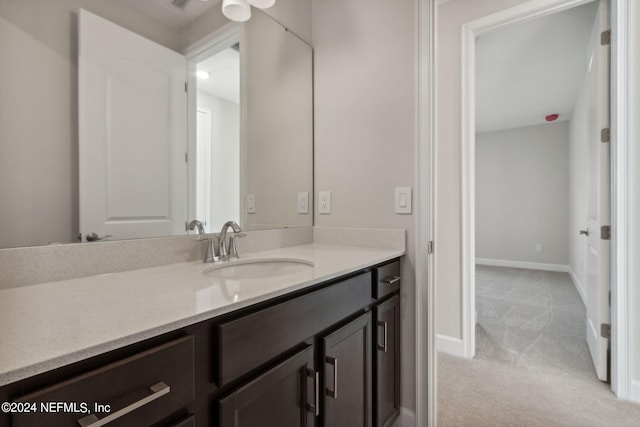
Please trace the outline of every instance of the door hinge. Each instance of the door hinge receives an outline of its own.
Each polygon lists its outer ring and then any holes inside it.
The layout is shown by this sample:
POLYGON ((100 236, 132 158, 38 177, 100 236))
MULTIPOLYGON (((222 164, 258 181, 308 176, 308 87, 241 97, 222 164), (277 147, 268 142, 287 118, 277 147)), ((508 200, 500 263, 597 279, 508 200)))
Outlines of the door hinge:
POLYGON ((611 43, 611 30, 606 30, 601 33, 601 45, 610 45, 611 43))
POLYGON ((188 152, 185 152, 184 155, 184 159, 187 164, 188 162, 188 152))
POLYGON ((428 243, 428 247, 427 248, 428 254, 433 254, 434 250, 434 243, 433 241, 429 241, 428 243))
POLYGON ((604 240, 610 240, 611 236, 611 227, 608 225, 603 225, 605 226, 601 226, 601 239, 604 240))
POLYGON ((601 142, 606 143, 610 142, 610 128, 605 128, 601 129, 601 142))
POLYGON ((185 92, 188 92, 188 84, 186 81, 184 84, 184 88, 185 92))
POLYGON ((611 325, 609 324, 601 324, 601 337, 604 338, 610 338, 611 336, 611 325))
POLYGON ((611 291, 609 291, 608 294, 608 305, 611 306, 611 291))

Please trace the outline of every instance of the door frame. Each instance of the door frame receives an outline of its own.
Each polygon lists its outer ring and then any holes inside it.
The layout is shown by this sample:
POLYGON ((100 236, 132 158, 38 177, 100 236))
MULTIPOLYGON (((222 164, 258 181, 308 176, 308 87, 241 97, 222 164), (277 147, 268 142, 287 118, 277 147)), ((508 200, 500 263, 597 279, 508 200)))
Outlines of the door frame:
MULTIPOLYGON (((627 151, 626 134, 628 127, 627 92, 627 54, 626 49, 628 37, 628 0, 611 0, 612 57, 611 62, 611 127, 612 131, 611 152, 612 200, 611 307, 612 326, 611 345, 611 388, 618 397, 628 398, 630 388, 629 365, 630 351, 627 325, 629 318, 627 307, 628 284, 626 278, 627 245, 626 238, 627 229, 626 214, 626 188, 627 169, 624 161, 627 151)), ((462 336, 464 357, 471 358, 475 355, 475 39, 481 34, 510 24, 563 11, 596 0, 532 0, 525 3, 467 23, 462 26, 462 100, 461 153, 462 213, 461 222, 462 244, 462 336)))
POLYGON ((418 90, 415 98, 417 115, 415 154, 415 176, 417 205, 415 219, 416 234, 415 243, 415 391, 415 420, 408 414, 402 414, 402 424, 421 426, 435 426, 437 422, 437 395, 435 280, 436 253, 432 244, 437 240, 435 206, 437 182, 436 178, 437 98, 437 33, 436 0, 417 0, 416 59, 417 64, 416 83, 418 90))

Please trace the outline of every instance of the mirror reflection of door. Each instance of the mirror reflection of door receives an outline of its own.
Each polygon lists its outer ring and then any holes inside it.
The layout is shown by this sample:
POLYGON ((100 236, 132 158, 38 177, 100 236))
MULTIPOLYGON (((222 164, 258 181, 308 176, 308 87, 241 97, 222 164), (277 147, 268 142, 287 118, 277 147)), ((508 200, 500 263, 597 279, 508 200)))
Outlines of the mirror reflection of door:
POLYGON ((196 187, 196 218, 203 222, 206 232, 218 232, 226 221, 233 220, 240 223, 240 68, 239 42, 234 44, 206 58, 199 60, 196 66, 197 98, 196 187))

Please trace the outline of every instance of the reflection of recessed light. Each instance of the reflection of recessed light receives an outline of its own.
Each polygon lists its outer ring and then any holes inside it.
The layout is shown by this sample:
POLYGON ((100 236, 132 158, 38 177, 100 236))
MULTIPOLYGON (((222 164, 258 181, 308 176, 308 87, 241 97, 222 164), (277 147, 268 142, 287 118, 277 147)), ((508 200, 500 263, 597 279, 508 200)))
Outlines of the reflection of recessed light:
POLYGON ((208 79, 210 77, 210 73, 205 71, 198 71, 196 74, 196 76, 202 79, 208 79))

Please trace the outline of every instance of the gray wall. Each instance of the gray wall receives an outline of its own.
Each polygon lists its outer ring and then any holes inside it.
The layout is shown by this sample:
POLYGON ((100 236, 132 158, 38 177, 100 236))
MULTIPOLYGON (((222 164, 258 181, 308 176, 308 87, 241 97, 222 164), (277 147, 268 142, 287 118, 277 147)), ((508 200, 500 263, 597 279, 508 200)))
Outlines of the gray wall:
POLYGON ((415 186, 414 165, 416 134, 416 60, 415 19, 416 5, 414 1, 368 0, 313 0, 314 92, 315 119, 314 186, 317 207, 317 191, 331 190, 332 214, 315 215, 315 225, 322 226, 386 228, 407 229, 407 255, 402 266, 402 311, 403 373, 402 406, 415 409, 414 281, 415 240, 414 215, 398 215, 394 213, 394 187, 399 186, 415 186))
POLYGON ((568 121, 506 130, 476 134, 476 258, 567 265, 569 260, 569 126, 568 121), (536 244, 542 244, 542 253, 536 252, 536 244))

